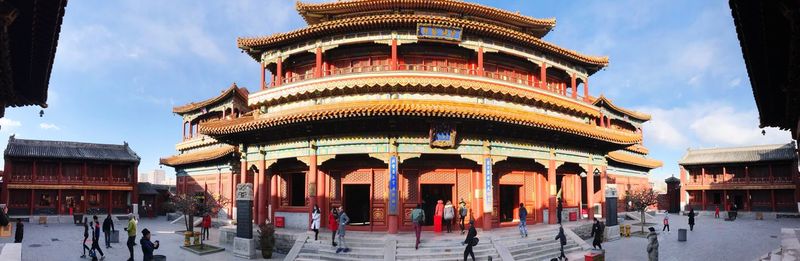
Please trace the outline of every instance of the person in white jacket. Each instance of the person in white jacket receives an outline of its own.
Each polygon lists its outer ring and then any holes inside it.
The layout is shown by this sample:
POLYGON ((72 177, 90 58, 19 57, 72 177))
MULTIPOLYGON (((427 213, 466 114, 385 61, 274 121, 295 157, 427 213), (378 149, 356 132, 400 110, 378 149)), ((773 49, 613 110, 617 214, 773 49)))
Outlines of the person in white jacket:
POLYGON ((315 240, 318 240, 318 235, 320 226, 320 222, 321 214, 319 207, 315 204, 314 206, 311 213, 311 220, 312 218, 311 226, 311 230, 315 232, 315 240))

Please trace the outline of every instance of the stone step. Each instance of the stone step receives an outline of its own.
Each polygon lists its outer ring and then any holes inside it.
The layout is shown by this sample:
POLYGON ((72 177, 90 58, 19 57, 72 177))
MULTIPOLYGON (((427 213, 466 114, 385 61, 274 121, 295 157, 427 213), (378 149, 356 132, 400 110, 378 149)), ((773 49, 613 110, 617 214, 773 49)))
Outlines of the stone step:
MULTIPOLYGON (((554 241, 532 241, 520 242, 508 243, 504 244, 508 250, 513 252, 514 251, 521 249, 527 249, 545 246, 556 245, 560 244, 560 242, 558 241, 552 240, 554 241)), ((573 244, 578 244, 575 242, 570 240, 566 240, 568 245, 573 244)))
MULTIPOLYGON (((424 256, 426 257, 403 258, 398 257, 396 260, 403 260, 436 261, 459 261, 463 260, 463 252, 458 256, 436 257, 424 256)), ((496 260, 502 260, 499 255, 478 255, 476 252, 475 259, 478 260, 487 260, 491 256, 493 261, 496 260)), ((472 260, 469 257, 468 260, 472 260)))
MULTIPOLYGON (((516 246, 513 248, 508 248, 509 252, 513 255, 530 252, 533 251, 537 251, 551 249, 558 249, 561 243, 557 242, 553 242, 553 243, 537 245, 533 246, 516 246)), ((578 246, 578 244, 574 243, 575 242, 571 243, 568 242, 565 246, 566 247, 578 246)))
MULTIPOLYGON (((455 253, 463 253, 465 246, 460 248, 444 249, 427 249, 421 248, 417 250, 413 249, 398 249, 396 255, 397 257, 404 256, 409 256, 432 255, 447 255, 455 253)), ((491 247, 479 248, 473 248, 473 252, 477 253, 481 252, 481 253, 485 252, 490 253, 496 253, 496 250, 490 246, 491 247)))
MULTIPOLYGON (((513 258, 518 261, 539 261, 546 260, 548 261, 553 258, 560 256, 560 249, 553 249, 555 250, 545 253, 541 253, 534 255, 526 255, 518 257, 516 256, 513 258)), ((571 248, 565 248, 564 252, 567 254, 573 252, 582 250, 580 247, 576 246, 571 248)))
POLYGON ((363 256, 354 255, 352 251, 348 253, 338 253, 340 254, 332 253, 334 254, 328 253, 300 253, 295 260, 331 260, 352 261, 375 260, 383 260, 383 255, 377 256, 367 256, 363 257, 363 256))
MULTIPOLYGON (((346 238, 345 241, 348 246, 366 247, 370 247, 381 248, 385 245, 385 241, 381 240, 382 241, 369 241, 355 240, 351 240, 346 238)), ((313 239, 309 239, 306 243, 306 245, 314 245, 327 246, 331 246, 331 240, 322 241, 318 241, 320 240, 314 241, 313 239)), ((337 244, 340 241, 336 240, 337 244)))
MULTIPOLYGON (((352 249, 350 253, 379 253, 382 255, 384 249, 383 247, 379 248, 370 248, 350 246, 348 244, 348 248, 352 249)), ((301 249, 301 253, 305 251, 310 252, 335 252, 338 247, 326 246, 328 247, 303 247, 303 249, 301 249)))

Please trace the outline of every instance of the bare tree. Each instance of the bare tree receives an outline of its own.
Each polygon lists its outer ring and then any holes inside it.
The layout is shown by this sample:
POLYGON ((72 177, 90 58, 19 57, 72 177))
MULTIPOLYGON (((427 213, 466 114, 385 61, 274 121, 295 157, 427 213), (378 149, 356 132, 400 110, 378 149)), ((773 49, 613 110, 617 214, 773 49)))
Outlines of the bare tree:
POLYGON ((217 215, 219 210, 229 205, 231 201, 221 195, 212 195, 208 193, 200 193, 193 196, 186 194, 180 194, 172 197, 172 201, 176 209, 184 215, 184 219, 186 230, 193 232, 194 216, 217 215))
POLYGON ((631 206, 631 210, 640 212, 641 222, 641 232, 644 233, 645 220, 645 212, 647 207, 657 203, 657 193, 651 188, 648 187, 639 189, 628 191, 625 197, 625 201, 630 202, 631 206))

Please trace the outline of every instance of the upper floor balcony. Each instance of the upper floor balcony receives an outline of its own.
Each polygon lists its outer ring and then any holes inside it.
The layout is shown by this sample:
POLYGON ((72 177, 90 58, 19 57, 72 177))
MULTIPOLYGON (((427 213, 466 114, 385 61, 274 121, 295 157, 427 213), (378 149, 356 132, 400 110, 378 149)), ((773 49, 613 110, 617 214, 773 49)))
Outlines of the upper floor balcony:
POLYGON ((729 175, 706 175, 705 179, 701 176, 691 175, 684 185, 688 187, 705 186, 721 186, 734 185, 738 186, 743 185, 758 185, 781 184, 790 184, 794 183, 794 178, 787 176, 778 176, 756 177, 741 177, 729 175))

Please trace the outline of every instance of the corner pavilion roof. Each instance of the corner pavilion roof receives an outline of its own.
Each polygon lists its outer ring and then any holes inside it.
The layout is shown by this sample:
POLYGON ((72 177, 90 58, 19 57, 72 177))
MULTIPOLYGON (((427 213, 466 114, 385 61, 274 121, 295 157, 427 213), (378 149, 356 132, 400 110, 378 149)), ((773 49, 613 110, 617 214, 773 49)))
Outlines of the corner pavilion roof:
POLYGON ((535 36, 541 38, 555 26, 556 18, 539 19, 500 9, 463 1, 451 0, 350 0, 321 3, 306 3, 297 1, 296 8, 306 22, 311 25, 330 20, 329 16, 346 15, 352 13, 374 12, 379 11, 394 12, 399 9, 415 9, 429 11, 429 10, 460 14, 466 16, 473 16, 490 20, 494 20, 528 29, 533 32, 535 36))
POLYGON ((204 149, 200 150, 172 156, 165 158, 160 159, 160 164, 171 166, 177 166, 218 159, 236 152, 239 151, 237 147, 229 145, 225 145, 217 148, 209 149, 204 149))
POLYGON ((751 162, 768 161, 791 160, 796 159, 795 146, 794 142, 784 144, 763 145, 742 147, 703 149, 689 149, 679 162, 679 165, 695 165, 721 163, 738 163, 751 162))
POLYGON ((173 108, 173 112, 176 113, 181 114, 189 112, 214 104, 223 100, 227 98, 232 95, 237 95, 245 101, 247 101, 248 96, 249 92, 246 88, 242 87, 238 87, 234 82, 228 89, 224 90, 221 94, 217 96, 203 101, 197 102, 192 102, 188 104, 177 106, 173 108))
POLYGON ((658 168, 663 166, 663 162, 658 160, 642 157, 644 156, 638 156, 623 152, 616 151, 608 152, 607 158, 614 161, 622 163, 627 164, 638 166, 650 169, 658 168))
POLYGON ((134 162, 138 163, 140 158, 125 142, 123 145, 87 143, 63 141, 36 140, 16 139, 12 135, 9 139, 5 152, 5 157, 47 158, 54 159, 102 160, 134 162))
POLYGON ((623 108, 616 105, 609 99, 602 95, 593 101, 593 104, 597 106, 601 106, 601 104, 605 104, 610 108, 618 112, 633 118, 643 121, 647 121, 651 119, 651 115, 623 108))
POLYGON ((608 65, 608 57, 584 55, 572 50, 560 47, 529 34, 504 27, 487 23, 459 18, 413 14, 384 14, 382 15, 368 15, 323 22, 293 31, 258 37, 243 37, 237 38, 237 46, 250 54, 254 59, 258 59, 260 52, 266 49, 297 42, 330 35, 334 33, 349 32, 360 30, 395 28, 416 28, 417 24, 430 24, 462 27, 464 31, 482 35, 487 35, 516 42, 519 44, 551 53, 566 59, 587 65, 590 73, 608 65))

